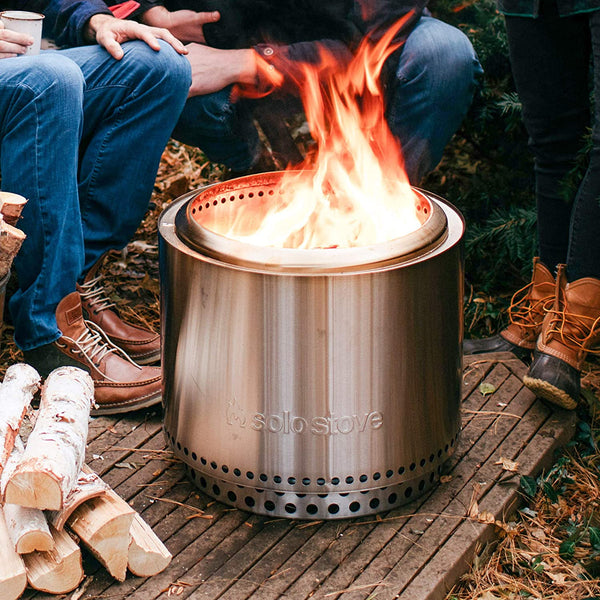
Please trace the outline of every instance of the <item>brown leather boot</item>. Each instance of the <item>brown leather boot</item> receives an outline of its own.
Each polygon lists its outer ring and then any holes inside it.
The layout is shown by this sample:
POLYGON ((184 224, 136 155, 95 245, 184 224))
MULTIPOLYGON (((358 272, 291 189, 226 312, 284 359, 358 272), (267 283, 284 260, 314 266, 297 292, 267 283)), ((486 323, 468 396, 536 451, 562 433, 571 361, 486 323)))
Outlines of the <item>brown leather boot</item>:
POLYGON ((38 370, 41 376, 45 376, 53 369, 63 365, 77 366, 89 372, 94 382, 96 407, 91 412, 95 415, 102 415, 123 413, 155 405, 161 401, 161 371, 159 367, 139 366, 134 362, 120 349, 110 342, 103 331, 93 323, 83 319, 80 296, 78 292, 73 292, 64 298, 58 305, 56 311, 57 325, 63 335, 55 342, 24 353, 26 361, 38 370))
POLYGON ((533 269, 531 282, 514 294, 512 298, 509 313, 510 324, 497 335, 489 338, 464 341, 463 348, 464 354, 478 354, 490 352, 510 351, 523 360, 529 360, 541 330, 543 320, 547 310, 553 303, 555 292, 555 278, 536 256, 533 260, 533 269))
POLYGON ((600 280, 589 277, 566 283, 565 266, 561 265, 557 274, 556 295, 553 306, 544 319, 542 331, 538 340, 533 363, 523 380, 524 384, 539 396, 566 409, 575 409, 580 393, 580 370, 588 352, 593 351, 600 342, 600 280))
POLYGON ((84 316, 88 320, 99 326, 106 334, 112 343, 119 347, 136 362, 142 365, 154 363, 160 359, 160 335, 148 329, 133 325, 122 320, 115 310, 115 304, 110 300, 105 291, 102 282, 103 278, 99 271, 106 254, 101 257, 87 274, 82 285, 77 285, 77 289, 80 293, 84 316))

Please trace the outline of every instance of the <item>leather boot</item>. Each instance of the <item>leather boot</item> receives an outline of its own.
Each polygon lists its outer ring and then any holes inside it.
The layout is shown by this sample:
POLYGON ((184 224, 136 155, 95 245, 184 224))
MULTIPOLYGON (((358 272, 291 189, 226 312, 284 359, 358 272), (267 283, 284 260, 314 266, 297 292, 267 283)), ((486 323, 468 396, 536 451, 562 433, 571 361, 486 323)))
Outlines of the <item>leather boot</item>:
POLYGON ((553 306, 544 319, 542 331, 538 340, 533 363, 523 380, 524 384, 538 396, 567 409, 575 409, 580 393, 580 370, 588 352, 592 351, 600 342, 600 280, 589 277, 566 283, 565 266, 561 265, 557 274, 556 295, 553 306))
POLYGON ((112 343, 119 347, 135 362, 142 365, 154 363, 160 359, 160 335, 148 329, 133 325, 122 320, 115 309, 115 305, 108 297, 104 289, 102 281, 103 278, 99 271, 106 254, 90 269, 85 278, 83 284, 77 286, 81 299, 84 317, 99 326, 106 334, 112 343))
POLYGON ((60 301, 56 310, 56 320, 62 336, 54 342, 33 350, 24 352, 26 362, 32 365, 44 378, 52 369, 65 365, 77 366, 89 372, 94 382, 96 408, 92 409, 92 415, 102 415, 123 413, 155 405, 161 401, 161 371, 159 367, 139 366, 134 362, 120 349, 111 343, 104 332, 93 323, 83 319, 80 296, 78 292, 73 292, 60 301))
POLYGON ((463 354, 476 354, 507 351, 514 353, 520 360, 530 360, 531 354, 535 349, 536 341, 540 333, 545 313, 552 304, 555 292, 555 279, 547 268, 536 256, 533 260, 533 269, 531 282, 514 294, 512 298, 509 313, 510 324, 498 334, 492 337, 483 339, 465 340, 463 344, 463 354))

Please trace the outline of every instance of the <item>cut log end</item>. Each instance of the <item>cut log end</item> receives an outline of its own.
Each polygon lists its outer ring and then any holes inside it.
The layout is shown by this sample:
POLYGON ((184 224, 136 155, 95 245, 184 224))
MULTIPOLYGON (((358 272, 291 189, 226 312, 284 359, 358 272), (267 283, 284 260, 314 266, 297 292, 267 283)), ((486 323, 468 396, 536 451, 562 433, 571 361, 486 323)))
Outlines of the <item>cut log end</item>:
POLYGON ((7 483, 5 489, 5 502, 15 504, 26 507, 37 508, 43 510, 59 510, 62 508, 63 496, 61 484, 52 474, 34 470, 23 470, 18 473, 13 474, 7 483))
POLYGON ((22 558, 17 554, 11 541, 9 535, 5 522, 3 510, 0 507, 0 597, 4 600, 16 600, 23 592, 27 584, 27 579, 26 570, 22 558))
POLYGON ((128 567, 131 573, 139 577, 151 577, 161 572, 167 567, 171 560, 172 556, 161 540, 156 535, 148 524, 144 521, 140 515, 136 513, 130 529, 130 540, 128 559, 128 567))

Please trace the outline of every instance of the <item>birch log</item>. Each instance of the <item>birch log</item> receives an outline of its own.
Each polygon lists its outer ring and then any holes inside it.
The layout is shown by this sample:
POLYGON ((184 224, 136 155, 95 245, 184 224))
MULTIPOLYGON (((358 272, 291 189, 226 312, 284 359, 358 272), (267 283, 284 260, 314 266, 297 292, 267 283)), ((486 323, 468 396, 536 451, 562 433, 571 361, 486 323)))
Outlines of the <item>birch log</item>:
POLYGON ((84 503, 75 510, 67 522, 67 527, 73 531, 115 579, 119 581, 125 580, 128 562, 128 551, 130 539, 129 534, 135 511, 111 489, 107 494, 84 503))
POLYGON ((19 463, 6 483, 4 494, 4 502, 40 509, 61 510, 68 495, 75 485, 84 460, 88 431, 89 414, 94 395, 93 380, 84 370, 74 367, 60 367, 50 373, 42 389, 41 400, 36 423, 29 437, 25 451, 19 463))
POLYGON ((163 571, 171 561, 172 555, 163 543, 137 512, 133 520, 130 531, 130 542, 128 554, 128 569, 135 575, 141 577, 149 577, 157 574, 163 571))
POLYGON ((60 511, 47 511, 48 520, 56 529, 61 530, 75 509, 83 503, 94 498, 107 494, 110 489, 108 485, 94 472, 85 464, 79 475, 78 481, 65 500, 63 507, 60 511))
POLYGON ((74 590, 82 580, 84 575, 80 548, 66 531, 57 531, 52 529, 54 544, 53 550, 46 552, 33 552, 22 557, 26 568, 28 584, 34 589, 54 594, 63 594, 74 590))
MULTIPOLYGON (((4 504, 4 512, 7 529, 14 548, 20 555, 36 551, 48 552, 54 548, 54 541, 44 514, 40 509, 24 507, 14 504, 4 504)), ((24 447, 19 434, 15 439, 15 445, 3 472, 2 481, 8 479, 19 461, 24 451, 24 447)))
POLYGON ((0 508, 0 591, 2 600, 16 600, 24 591, 27 584, 27 578, 25 566, 22 559, 14 549, 11 543, 6 525, 2 508, 0 508))
POLYGON ((0 388, 0 475, 12 451, 14 443, 24 417, 34 395, 39 388, 40 376, 34 368, 26 364, 20 363, 8 367, 2 384, 0 388))
POLYGON ((0 222, 0 280, 4 278, 8 273, 14 259, 26 237, 24 233, 19 229, 7 223, 2 219, 0 222))
POLYGON ((0 191, 0 213, 3 217, 5 222, 13 226, 17 224, 23 209, 27 201, 23 196, 8 192, 0 191))

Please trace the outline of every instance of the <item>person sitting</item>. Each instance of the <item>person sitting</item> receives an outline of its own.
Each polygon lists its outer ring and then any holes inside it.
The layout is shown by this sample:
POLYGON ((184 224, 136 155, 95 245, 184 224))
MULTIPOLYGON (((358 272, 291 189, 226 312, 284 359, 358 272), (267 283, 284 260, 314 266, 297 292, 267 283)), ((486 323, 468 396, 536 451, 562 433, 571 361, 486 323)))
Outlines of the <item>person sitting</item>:
MULTIPOLYGON (((79 7, 89 12, 79 40, 86 45, 63 50, 44 50, 39 54, 22 56, 33 42, 32 37, 0 27, 0 165, 2 189, 28 198, 19 227, 27 236, 14 262, 19 287, 8 301, 16 343, 27 361, 44 376, 57 367, 70 364, 89 371, 95 384, 95 414, 119 413, 157 404, 161 398, 161 367, 140 365, 136 361, 150 363, 159 359, 160 347, 158 335, 123 322, 102 300, 103 289, 97 266, 108 250, 123 248, 134 234, 147 209, 162 152, 187 96, 191 80, 185 47, 167 31, 97 13, 92 2, 79 2, 79 7)), ((13 2, 11 7, 44 13, 51 8, 68 17, 72 1, 41 1, 13 2)))

